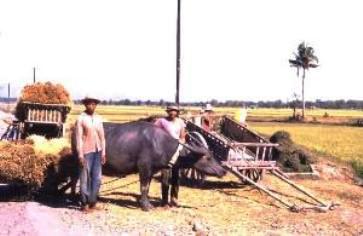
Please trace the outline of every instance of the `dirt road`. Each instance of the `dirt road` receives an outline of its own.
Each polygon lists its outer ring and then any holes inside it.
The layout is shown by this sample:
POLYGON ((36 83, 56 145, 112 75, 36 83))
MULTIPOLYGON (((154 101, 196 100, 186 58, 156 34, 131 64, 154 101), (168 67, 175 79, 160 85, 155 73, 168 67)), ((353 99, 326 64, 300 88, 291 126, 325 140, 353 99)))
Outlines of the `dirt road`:
MULTIPOLYGON (((282 207, 265 195, 250 187, 237 185, 229 180, 233 179, 229 175, 222 181, 213 179, 201 189, 186 187, 181 188, 180 200, 181 208, 163 208, 159 206, 160 184, 154 180, 151 187, 151 200, 157 207, 150 212, 142 212, 139 208, 136 200, 138 196, 139 188, 138 183, 133 183, 138 177, 133 175, 103 186, 101 192, 101 205, 106 209, 86 215, 71 207, 47 206, 35 202, 9 203, 0 203, 0 235, 145 235, 196 235, 197 230, 199 235, 260 235, 363 235, 363 188, 341 180, 302 180, 297 182, 324 199, 337 201, 342 205, 333 211, 322 213, 310 210, 299 213, 294 213, 282 207)), ((303 197, 295 194, 286 186, 278 182, 270 176, 266 176, 264 182, 275 189, 279 193, 300 204, 307 204, 303 197)), ((104 183, 112 178, 105 177, 104 183)))

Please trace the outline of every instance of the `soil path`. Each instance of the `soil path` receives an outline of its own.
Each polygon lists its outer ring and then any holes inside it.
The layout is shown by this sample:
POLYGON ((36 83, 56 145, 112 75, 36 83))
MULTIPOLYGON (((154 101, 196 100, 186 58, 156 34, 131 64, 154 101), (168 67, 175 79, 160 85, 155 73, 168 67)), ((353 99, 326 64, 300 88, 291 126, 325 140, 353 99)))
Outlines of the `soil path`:
MULTIPOLYGON (((297 183, 328 202, 333 201, 341 204, 337 209, 323 213, 309 210, 298 213, 291 212, 264 194, 249 186, 238 185, 234 176, 227 176, 222 180, 211 178, 201 187, 180 187, 180 208, 166 208, 160 207, 160 184, 157 180, 153 180, 150 193, 151 201, 157 207, 149 212, 141 211, 137 202, 139 195, 138 175, 132 175, 114 182, 112 178, 104 177, 100 195, 100 205, 105 209, 88 214, 84 214, 75 207, 63 202, 50 205, 45 205, 35 202, 6 202, 0 203, 0 235, 32 235, 123 235, 201 235, 363 235, 363 188, 354 184, 348 170, 344 167, 330 163, 323 162, 322 180, 296 180, 297 183)), ((298 204, 307 205, 308 201, 272 176, 266 175, 262 183, 275 190, 279 194, 298 204)))

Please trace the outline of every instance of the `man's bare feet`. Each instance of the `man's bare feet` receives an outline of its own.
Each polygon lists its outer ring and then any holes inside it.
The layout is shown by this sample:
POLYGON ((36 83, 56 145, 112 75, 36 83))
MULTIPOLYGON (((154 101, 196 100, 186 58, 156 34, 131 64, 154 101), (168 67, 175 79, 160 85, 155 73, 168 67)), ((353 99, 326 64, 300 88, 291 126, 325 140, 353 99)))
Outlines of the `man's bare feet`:
POLYGON ((178 199, 172 197, 170 204, 171 207, 179 207, 178 199))
POLYGON ((96 211, 103 210, 105 209, 101 206, 96 204, 97 203, 93 203, 89 205, 89 209, 92 211, 96 211))
POLYGON ((85 213, 89 213, 90 211, 90 209, 88 205, 85 205, 81 207, 81 212, 85 213))

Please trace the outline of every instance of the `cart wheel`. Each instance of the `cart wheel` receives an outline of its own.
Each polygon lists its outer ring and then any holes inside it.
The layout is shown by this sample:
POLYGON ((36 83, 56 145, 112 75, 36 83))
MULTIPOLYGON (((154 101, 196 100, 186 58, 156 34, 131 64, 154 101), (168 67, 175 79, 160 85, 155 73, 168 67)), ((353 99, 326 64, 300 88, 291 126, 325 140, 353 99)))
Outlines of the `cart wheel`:
POLYGON ((183 169, 181 172, 181 178, 185 183, 189 183, 194 186, 199 186, 203 184, 206 178, 206 175, 200 172, 194 168, 189 168, 187 169, 183 169))
MULTIPOLYGON (((262 170, 258 170, 251 169, 247 170, 240 170, 240 172, 241 174, 246 176, 252 180, 252 181, 257 182, 261 180, 262 178, 262 170)), ((251 184, 246 181, 241 181, 245 184, 250 185, 248 184, 251 184)))
MULTIPOLYGON (((200 172, 194 168, 187 168, 189 169, 184 169, 180 172, 182 173, 181 176, 182 179, 185 183, 189 183, 193 186, 201 186, 204 182, 206 178, 206 175, 200 172)), ((190 132, 188 134, 190 138, 193 138, 193 142, 198 141, 196 142, 200 144, 198 145, 202 145, 207 149, 209 149, 207 142, 201 133, 194 131, 190 132)))

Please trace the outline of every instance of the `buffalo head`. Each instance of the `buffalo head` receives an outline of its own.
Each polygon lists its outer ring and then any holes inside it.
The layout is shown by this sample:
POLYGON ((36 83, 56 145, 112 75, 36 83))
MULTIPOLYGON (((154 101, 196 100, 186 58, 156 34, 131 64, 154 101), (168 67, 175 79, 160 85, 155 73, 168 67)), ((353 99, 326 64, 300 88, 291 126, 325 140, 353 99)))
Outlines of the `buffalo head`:
POLYGON ((189 143, 184 146, 180 153, 179 162, 181 168, 194 168, 203 173, 208 175, 221 177, 225 175, 226 171, 214 157, 212 152, 202 145, 193 143, 189 143))

